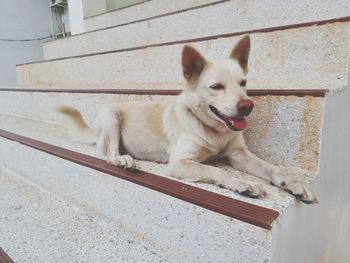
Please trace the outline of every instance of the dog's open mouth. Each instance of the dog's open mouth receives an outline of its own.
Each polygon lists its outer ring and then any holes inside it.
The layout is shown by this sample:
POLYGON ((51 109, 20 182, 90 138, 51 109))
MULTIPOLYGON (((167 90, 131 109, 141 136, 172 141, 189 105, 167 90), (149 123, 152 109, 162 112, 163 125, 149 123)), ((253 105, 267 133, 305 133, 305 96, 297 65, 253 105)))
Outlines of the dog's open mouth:
POLYGON ((225 122, 226 126, 230 129, 235 131, 239 131, 244 130, 247 125, 247 122, 245 118, 243 117, 231 117, 224 114, 218 110, 218 109, 211 105, 209 105, 210 110, 219 118, 225 122))

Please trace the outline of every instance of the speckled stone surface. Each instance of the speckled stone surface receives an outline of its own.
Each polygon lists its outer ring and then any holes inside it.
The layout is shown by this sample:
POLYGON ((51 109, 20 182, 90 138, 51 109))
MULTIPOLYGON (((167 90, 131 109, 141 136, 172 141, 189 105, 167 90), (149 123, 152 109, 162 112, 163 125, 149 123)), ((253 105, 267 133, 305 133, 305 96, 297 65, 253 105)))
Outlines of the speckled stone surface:
MULTIPOLYGON (((44 43, 44 59, 50 59, 122 49, 153 44, 197 38, 205 36, 212 36, 229 33, 235 33, 264 28, 268 28, 348 16, 350 8, 350 3, 346 0, 296 0, 286 8, 286 1, 271 1, 267 4, 260 0, 235 0, 188 11, 172 15, 144 21, 127 25, 60 39, 44 43)), ((106 27, 117 24, 119 20, 125 22, 137 16, 147 16, 151 17, 158 13, 167 12, 166 10, 174 10, 186 8, 186 6, 201 5, 215 1, 203 0, 198 1, 188 0, 154 0, 128 9, 123 9, 85 20, 85 29, 89 31, 89 25, 95 20, 95 25, 105 23, 106 27)))
POLYGON ((102 262, 170 262, 159 255, 140 238, 132 235, 109 220, 74 205, 37 186, 6 170, 0 166, 0 245, 15 262, 21 263, 102 262))
MULTIPOLYGON (((214 12, 210 12, 210 17, 199 16, 199 10, 196 12, 187 12, 182 16, 176 17, 178 22, 181 27, 181 31, 185 31, 187 25, 181 23, 180 19, 192 22, 193 17, 199 17, 196 24, 189 26, 192 32, 198 30, 196 27, 214 27, 213 23, 218 27, 213 33, 218 33, 219 28, 228 32, 238 32, 251 29, 284 25, 328 19, 335 17, 348 16, 349 2, 345 0, 335 0, 331 1, 325 0, 298 0, 289 5, 287 10, 285 7, 286 1, 271 1, 268 5, 264 2, 259 0, 234 0, 221 6, 229 10, 220 9, 221 17, 214 12), (234 25, 234 28, 230 28, 229 25, 234 25), (197 24, 200 20, 200 25, 197 24)), ((175 1, 171 0, 153 0, 143 3, 143 4, 85 19, 84 23, 86 31, 97 29, 145 18, 186 8, 190 6, 212 2, 218 2, 218 0, 179 0, 175 1)), ((169 20, 163 19, 156 21, 149 21, 149 26, 154 27, 155 22, 166 23, 173 18, 168 18, 169 20)), ((207 6, 204 10, 209 10, 207 6)))
MULTIPOLYGON (((140 237, 147 247, 157 248, 156 253, 165 257, 172 262, 248 262, 271 262, 272 248, 271 231, 266 230, 222 215, 157 192, 134 184, 96 171, 36 150, 6 139, 0 138, 0 155, 1 163, 11 170, 46 189, 52 194, 56 194, 68 201, 109 220, 118 228, 126 230, 136 236, 140 237)), ((42 130, 43 134, 50 130, 42 130)), ((37 125, 34 129, 41 130, 37 125)))
POLYGON ((251 150, 266 160, 279 165, 289 166, 293 166, 312 171, 318 171, 319 162, 321 133, 323 119, 324 105, 324 98, 309 97, 279 96, 262 96, 260 97, 253 97, 255 108, 249 120, 249 126, 245 134, 246 141, 251 150))
MULTIPOLYGON (((249 62, 248 88, 264 89, 268 88, 289 89, 315 89, 326 88, 334 90, 344 87, 347 83, 347 71, 349 55, 349 49, 350 24, 345 22, 276 31, 269 33, 261 33, 251 34, 252 47, 249 62)), ((19 85, 38 86, 67 87, 106 87, 129 88, 156 88, 160 89, 171 88, 182 88, 184 81, 182 74, 180 56, 184 44, 174 44, 165 46, 153 47, 125 52, 119 52, 37 63, 18 66, 17 71, 19 85)), ((201 42, 189 43, 203 53, 208 60, 227 58, 235 43, 239 40, 240 36, 221 38, 201 42)))

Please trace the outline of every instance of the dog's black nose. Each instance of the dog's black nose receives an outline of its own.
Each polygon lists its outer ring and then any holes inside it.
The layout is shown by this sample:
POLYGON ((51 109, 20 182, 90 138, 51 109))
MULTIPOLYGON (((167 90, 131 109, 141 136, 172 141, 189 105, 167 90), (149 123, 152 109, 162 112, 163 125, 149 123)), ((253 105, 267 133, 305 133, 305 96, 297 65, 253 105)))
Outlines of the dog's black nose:
POLYGON ((238 110, 238 111, 242 116, 246 116, 250 114, 254 106, 254 102, 248 99, 244 99, 239 101, 237 106, 238 110))

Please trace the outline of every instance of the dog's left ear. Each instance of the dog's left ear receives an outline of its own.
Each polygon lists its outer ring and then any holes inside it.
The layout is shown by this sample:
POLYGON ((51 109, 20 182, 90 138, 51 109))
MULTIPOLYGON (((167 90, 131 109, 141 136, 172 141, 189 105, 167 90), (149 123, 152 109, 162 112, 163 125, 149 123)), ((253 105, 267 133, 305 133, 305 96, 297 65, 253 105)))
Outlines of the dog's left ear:
POLYGON ((245 74, 248 72, 248 60, 250 49, 250 39, 249 35, 246 35, 238 41, 238 42, 232 51, 230 55, 230 58, 233 59, 237 59, 245 74))
POLYGON ((202 71, 207 64, 207 62, 203 56, 194 48, 188 45, 187 45, 183 47, 182 56, 182 61, 183 75, 186 80, 190 83, 193 83, 197 81, 202 71))

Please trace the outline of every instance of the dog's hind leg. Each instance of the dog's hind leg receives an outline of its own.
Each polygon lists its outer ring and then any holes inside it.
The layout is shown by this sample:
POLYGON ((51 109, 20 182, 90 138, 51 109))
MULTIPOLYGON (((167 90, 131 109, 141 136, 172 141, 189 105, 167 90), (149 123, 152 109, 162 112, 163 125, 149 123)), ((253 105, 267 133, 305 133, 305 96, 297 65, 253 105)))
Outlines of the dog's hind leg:
POLYGON ((100 157, 105 157, 107 162, 114 165, 126 168, 135 168, 136 165, 134 159, 129 155, 120 155, 119 147, 120 145, 120 139, 121 113, 118 108, 111 108, 104 107, 100 111, 96 119, 96 125, 95 127, 97 135, 97 155, 100 157))

